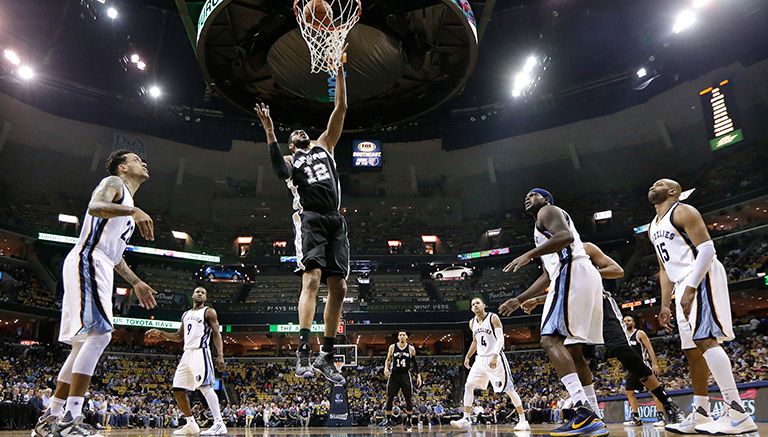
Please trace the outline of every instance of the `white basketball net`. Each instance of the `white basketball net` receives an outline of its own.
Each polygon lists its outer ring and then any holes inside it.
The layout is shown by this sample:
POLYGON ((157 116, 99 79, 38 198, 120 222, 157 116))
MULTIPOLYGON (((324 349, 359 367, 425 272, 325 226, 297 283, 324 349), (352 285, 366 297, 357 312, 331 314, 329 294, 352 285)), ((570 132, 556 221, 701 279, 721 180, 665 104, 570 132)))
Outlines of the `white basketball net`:
POLYGON ((316 17, 314 12, 325 10, 321 7, 316 7, 316 3, 322 4, 323 0, 295 0, 294 10, 302 35, 308 46, 311 57, 311 73, 318 73, 322 71, 327 72, 331 77, 335 77, 342 62, 342 52, 347 34, 359 20, 362 11, 361 0, 324 0, 332 13, 327 16, 316 17), (309 14, 305 16, 305 7, 309 4, 311 5, 306 9, 309 14))

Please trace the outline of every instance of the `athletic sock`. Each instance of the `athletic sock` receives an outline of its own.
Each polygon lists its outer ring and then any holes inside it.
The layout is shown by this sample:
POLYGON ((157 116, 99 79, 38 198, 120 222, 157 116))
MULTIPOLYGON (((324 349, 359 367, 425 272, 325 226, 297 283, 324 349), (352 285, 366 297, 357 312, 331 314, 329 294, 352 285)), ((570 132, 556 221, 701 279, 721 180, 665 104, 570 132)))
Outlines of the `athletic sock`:
POLYGON ((740 412, 744 412, 739 394, 737 389, 732 370, 730 359, 722 347, 718 346, 706 350, 703 355, 712 374, 720 390, 726 404, 740 412))
POLYGON ((335 341, 335 336, 333 337, 324 337, 323 345, 322 346, 321 350, 328 353, 332 352, 334 347, 335 341))
POLYGON ((310 338, 311 332, 310 334, 310 329, 305 328, 301 328, 299 332, 299 350, 302 352, 306 351, 310 349, 309 344, 310 338))
POLYGON ((698 409, 698 407, 701 407, 708 415, 710 406, 709 403, 709 397, 707 396, 694 395, 693 398, 692 405, 694 410, 698 409))
POLYGON ((582 386, 589 405, 593 411, 597 412, 599 410, 599 406, 598 406, 596 393, 593 384, 591 384, 586 386, 582 386))
POLYGON ((195 423, 196 422, 194 416, 185 416, 185 418, 187 422, 187 424, 195 423))
POLYGON ((82 415, 83 401, 84 403, 84 397, 80 396, 68 396, 66 404, 66 411, 71 413, 73 419, 78 417, 82 415))
POLYGON ((652 394, 660 401, 662 405, 667 406, 671 403, 671 399, 664 389, 664 386, 660 384, 656 389, 652 390, 651 391, 652 394))
POLYGON ((51 414, 55 416, 60 416, 64 414, 64 408, 66 404, 66 400, 58 398, 54 396, 50 398, 49 410, 51 414))
POLYGON ((408 427, 412 426, 412 414, 407 414, 406 419, 406 426, 408 427))
POLYGON ((578 404, 580 402, 583 404, 589 404, 583 387, 576 372, 563 376, 561 380, 573 401, 574 405, 578 404))
POLYGON ((392 423, 392 414, 386 414, 386 424, 389 425, 392 423))

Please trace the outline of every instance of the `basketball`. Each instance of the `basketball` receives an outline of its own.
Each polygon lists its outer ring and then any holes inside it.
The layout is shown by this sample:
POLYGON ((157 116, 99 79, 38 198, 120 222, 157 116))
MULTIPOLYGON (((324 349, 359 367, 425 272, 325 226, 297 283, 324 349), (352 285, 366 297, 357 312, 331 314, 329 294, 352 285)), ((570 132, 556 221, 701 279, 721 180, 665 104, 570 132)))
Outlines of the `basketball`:
POLYGON ((309 0, 304 7, 303 12, 307 23, 311 23, 313 27, 317 28, 320 26, 326 27, 330 26, 333 20, 333 12, 330 5, 325 0, 309 0))

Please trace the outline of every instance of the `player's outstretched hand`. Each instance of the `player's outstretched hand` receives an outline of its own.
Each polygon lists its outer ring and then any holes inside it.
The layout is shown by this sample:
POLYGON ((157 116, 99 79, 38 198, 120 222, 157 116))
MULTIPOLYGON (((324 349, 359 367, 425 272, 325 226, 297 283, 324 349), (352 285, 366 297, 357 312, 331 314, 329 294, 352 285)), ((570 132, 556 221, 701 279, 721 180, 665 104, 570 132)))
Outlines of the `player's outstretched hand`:
POLYGON ((521 306, 520 300, 516 298, 512 298, 502 303, 499 307, 499 313, 505 316, 509 316, 521 306))
POLYGON ((161 331, 153 328, 145 332, 145 336, 148 338, 159 337, 161 336, 161 331))
POLYGON ((660 325, 671 333, 675 329, 671 321, 671 311, 669 307, 662 307, 658 315, 658 320, 660 325))
POLYGON ((521 268, 530 263, 532 259, 529 255, 523 254, 515 259, 504 267, 503 272, 517 272, 521 268))
POLYGON ((139 302, 140 306, 146 309, 151 309, 157 306, 155 298, 156 291, 151 287, 143 281, 140 281, 133 286, 133 290, 137 297, 139 302))
POLYGON ((273 122, 271 118, 269 106, 263 103, 258 103, 254 106, 254 110, 259 118, 263 128, 266 132, 274 131, 274 127, 273 122))
POLYGON ((149 241, 154 241, 154 228, 153 221, 149 215, 142 210, 138 208, 134 208, 133 212, 131 215, 143 238, 149 241))
POLYGON ((530 314, 538 305, 539 303, 537 298, 531 298, 522 303, 521 307, 526 314, 530 314))

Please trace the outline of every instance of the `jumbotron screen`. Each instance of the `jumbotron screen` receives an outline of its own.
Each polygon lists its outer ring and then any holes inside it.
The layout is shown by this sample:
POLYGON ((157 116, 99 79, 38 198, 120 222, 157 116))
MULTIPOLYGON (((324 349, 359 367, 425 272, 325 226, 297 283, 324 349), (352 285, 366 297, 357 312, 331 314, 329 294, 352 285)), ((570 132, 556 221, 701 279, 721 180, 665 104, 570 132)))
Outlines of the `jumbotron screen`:
POLYGON ((353 167, 367 167, 378 168, 382 167, 382 150, 381 141, 377 140, 354 140, 352 149, 353 167))

